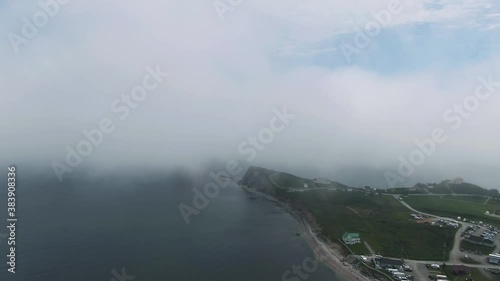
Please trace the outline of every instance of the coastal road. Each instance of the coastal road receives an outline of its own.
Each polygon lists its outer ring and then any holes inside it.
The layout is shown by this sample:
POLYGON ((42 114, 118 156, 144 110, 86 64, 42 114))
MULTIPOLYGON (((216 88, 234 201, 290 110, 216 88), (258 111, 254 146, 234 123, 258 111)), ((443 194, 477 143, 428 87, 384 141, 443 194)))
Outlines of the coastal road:
MULTIPOLYGON (((454 239, 454 244, 452 249, 450 252, 449 258, 448 262, 455 263, 460 263, 460 259, 463 255, 463 254, 460 250, 460 243, 462 239, 461 235, 471 224, 463 222, 460 222, 460 228, 456 231, 454 239)), ((416 213, 422 214, 427 216, 439 219, 447 220, 451 220, 455 221, 455 219, 444 217, 434 215, 422 212, 415 209, 408 204, 403 200, 399 200, 400 195, 393 195, 394 198, 398 201, 404 206, 410 210, 416 213)))
MULTIPOLYGON (((446 266, 465 265, 466 267, 482 269, 491 268, 496 268, 500 269, 500 265, 496 265, 490 264, 486 265, 480 264, 465 264, 461 262, 457 263, 448 263, 447 261, 446 266)), ((413 260, 409 260, 405 259, 405 262, 415 264, 437 264, 441 265, 442 263, 442 261, 425 261, 413 260)))

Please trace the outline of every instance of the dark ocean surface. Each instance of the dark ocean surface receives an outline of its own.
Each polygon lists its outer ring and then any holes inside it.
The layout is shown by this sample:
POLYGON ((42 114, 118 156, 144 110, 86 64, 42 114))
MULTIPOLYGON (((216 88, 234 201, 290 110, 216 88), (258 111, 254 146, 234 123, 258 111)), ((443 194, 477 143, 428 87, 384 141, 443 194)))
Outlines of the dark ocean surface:
MULTIPOLYGON (((55 281, 131 281, 157 281, 161 280, 180 281, 233 281, 282 280, 283 273, 314 255, 301 236, 297 236, 298 226, 292 217, 284 212, 274 203, 248 193, 233 183, 221 191, 200 214, 191 216, 189 226, 184 222, 178 207, 181 202, 192 206, 193 187, 203 188, 205 178, 192 179, 183 173, 174 173, 167 176, 142 174, 138 176, 126 175, 72 178, 61 183, 49 178, 31 176, 18 172, 17 203, 16 274, 7 273, 7 241, 0 239, 0 280, 55 281), (127 278, 120 274, 124 268, 127 278), (118 273, 118 277, 113 275, 113 269, 118 273)), ((340 280, 331 270, 321 265, 305 279, 293 274, 287 276, 289 281, 312 280, 331 281, 340 280)), ((0 233, 6 233, 6 183, 0 192, 0 222, 2 226, 0 233)))

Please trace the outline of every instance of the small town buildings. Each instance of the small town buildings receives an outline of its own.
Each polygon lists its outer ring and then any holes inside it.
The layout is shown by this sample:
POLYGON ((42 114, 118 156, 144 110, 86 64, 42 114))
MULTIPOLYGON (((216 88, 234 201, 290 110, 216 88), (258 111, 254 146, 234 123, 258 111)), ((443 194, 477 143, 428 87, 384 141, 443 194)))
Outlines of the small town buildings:
POLYGON ((378 268, 387 269, 392 268, 397 269, 401 269, 404 264, 403 260, 393 259, 386 258, 380 257, 382 258, 376 258, 374 259, 375 267, 378 268))
POLYGON ((478 245, 480 245, 489 247, 493 247, 495 246, 495 242, 490 239, 474 235, 466 235, 464 240, 471 243, 478 245))
POLYGON ((498 254, 490 254, 488 257, 488 262, 492 264, 496 264, 500 265, 500 254, 496 253, 498 254))
POLYGON ((353 233, 345 232, 342 237, 342 241, 343 240, 345 244, 350 245, 354 244, 361 243, 360 236, 358 233, 353 233))

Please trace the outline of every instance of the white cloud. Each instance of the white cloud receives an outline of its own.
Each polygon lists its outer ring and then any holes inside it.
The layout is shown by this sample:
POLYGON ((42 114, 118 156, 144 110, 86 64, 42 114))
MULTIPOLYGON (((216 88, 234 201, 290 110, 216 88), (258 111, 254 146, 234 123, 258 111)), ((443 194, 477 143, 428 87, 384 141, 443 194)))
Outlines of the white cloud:
MULTIPOLYGON (((64 156, 64 146, 81 139, 80 130, 94 126, 96 122, 110 113, 109 104, 141 79, 144 66, 159 64, 171 73, 168 82, 135 111, 95 153, 89 161, 104 162, 193 163, 212 156, 236 156, 236 146, 249 135, 256 132, 267 122, 274 106, 286 105, 298 115, 297 120, 262 155, 260 161, 273 161, 318 164, 331 168, 362 163, 375 166, 394 164, 398 155, 409 152, 414 139, 427 137, 434 126, 442 126, 442 114, 444 110, 473 91, 478 76, 492 74, 500 78, 497 57, 450 72, 430 71, 387 76, 356 67, 329 69, 321 67, 290 67, 275 63, 277 53, 308 55, 336 48, 323 43, 326 39, 350 32, 353 26, 364 22, 371 12, 385 7, 387 1, 246 1, 220 22, 210 2, 138 1, 90 1, 73 2, 15 57, 7 43, 1 46, 0 59, 3 63, 0 72, 4 82, 1 94, 0 117, 4 121, 0 135, 3 142, 1 154, 8 155, 9 159, 30 158, 51 162, 64 156)), ((499 148, 494 146, 500 139, 494 123, 498 118, 499 97, 486 104, 435 158, 443 161, 430 162, 429 166, 452 171, 454 161, 473 164, 498 164, 499 148)), ((428 7, 429 1, 404 1, 411 7, 394 19, 393 27, 429 22, 440 22, 459 27, 469 23, 492 1, 441 1, 440 7, 428 7)), ((32 13, 35 4, 17 3, 0 11, 3 24, 2 33, 20 29, 20 17, 32 13)))

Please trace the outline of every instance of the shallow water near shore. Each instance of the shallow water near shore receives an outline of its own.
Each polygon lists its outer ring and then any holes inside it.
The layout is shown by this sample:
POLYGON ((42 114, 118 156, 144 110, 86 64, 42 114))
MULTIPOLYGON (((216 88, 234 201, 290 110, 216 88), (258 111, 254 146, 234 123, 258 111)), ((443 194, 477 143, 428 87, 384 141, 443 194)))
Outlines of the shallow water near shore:
POLYGON ((190 188, 183 188, 177 183, 166 184, 132 185, 126 188, 117 188, 116 181, 101 181, 94 183, 71 183, 71 189, 40 184, 34 181, 25 181, 27 186, 18 191, 18 214, 16 274, 7 273, 6 243, 1 243, 0 280, 29 280, 46 281, 111 280, 114 276, 112 270, 121 272, 123 268, 128 276, 135 276, 134 281, 149 280, 216 280, 220 281, 229 280, 341 280, 334 272, 320 264, 319 268, 304 278, 292 273, 283 279, 283 273, 293 270, 293 265, 301 265, 306 258, 313 257, 313 253, 302 237, 296 235, 300 230, 296 221, 276 204, 249 193, 233 184, 222 190, 199 215, 192 215, 190 225, 185 224, 178 208, 179 203, 192 204, 193 193, 190 188))

